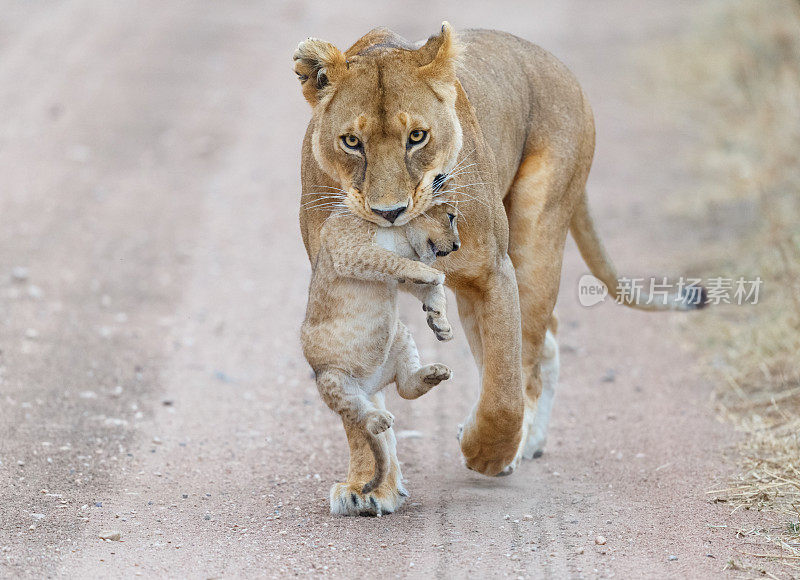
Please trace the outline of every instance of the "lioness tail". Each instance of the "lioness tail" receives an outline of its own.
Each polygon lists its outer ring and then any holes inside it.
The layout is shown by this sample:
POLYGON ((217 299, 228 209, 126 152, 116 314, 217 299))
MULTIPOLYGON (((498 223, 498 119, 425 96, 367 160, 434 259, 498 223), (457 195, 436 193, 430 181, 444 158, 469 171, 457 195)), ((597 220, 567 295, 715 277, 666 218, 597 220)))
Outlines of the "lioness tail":
POLYGON ((572 217, 570 228, 573 237, 585 262, 593 275, 601 281, 608 289, 610 294, 620 303, 632 308, 651 311, 677 310, 684 311, 702 309, 706 304, 706 290, 701 287, 685 288, 679 293, 652 295, 642 290, 638 292, 626 292, 612 263, 606 252, 594 226, 588 207, 585 190, 572 217))

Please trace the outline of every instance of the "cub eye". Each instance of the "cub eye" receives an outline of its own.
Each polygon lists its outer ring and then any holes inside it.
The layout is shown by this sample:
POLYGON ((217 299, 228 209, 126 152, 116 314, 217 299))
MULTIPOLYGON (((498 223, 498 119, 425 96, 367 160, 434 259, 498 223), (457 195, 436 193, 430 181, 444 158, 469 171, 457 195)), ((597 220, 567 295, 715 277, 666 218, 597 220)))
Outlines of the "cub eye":
POLYGON ((415 145, 420 143, 424 141, 427 136, 428 132, 420 129, 416 129, 409 133, 408 141, 410 145, 415 145))
POLYGON ((357 150, 361 147, 361 141, 356 136, 351 134, 348 134, 341 137, 342 141, 346 147, 350 149, 357 150))

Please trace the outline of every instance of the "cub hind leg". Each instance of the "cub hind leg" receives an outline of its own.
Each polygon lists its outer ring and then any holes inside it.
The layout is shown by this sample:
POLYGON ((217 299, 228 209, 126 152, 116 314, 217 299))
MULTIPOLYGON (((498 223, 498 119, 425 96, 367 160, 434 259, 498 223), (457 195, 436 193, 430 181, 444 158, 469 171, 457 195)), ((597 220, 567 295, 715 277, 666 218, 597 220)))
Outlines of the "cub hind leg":
POLYGON ((363 486, 362 493, 367 494, 379 486, 385 478, 390 466, 390 459, 385 448, 377 437, 392 426, 394 419, 393 415, 386 410, 376 407, 369 399, 353 378, 338 369, 327 369, 317 374, 317 387, 323 399, 330 408, 341 416, 344 422, 361 427, 366 435, 367 442, 374 456, 375 470, 372 479, 363 486))
POLYGON ((354 379, 338 369, 325 369, 317 374, 316 381, 318 390, 323 400, 329 408, 341 416, 345 422, 362 427, 372 434, 377 435, 391 427, 394 419, 391 413, 386 410, 377 408, 356 383, 354 379))
POLYGON ((395 339, 390 351, 390 359, 394 359, 395 380, 399 395, 406 399, 416 399, 425 394, 441 382, 450 378, 453 374, 448 367, 439 363, 435 363, 421 366, 416 345, 410 332, 404 324, 398 320, 395 339))
MULTIPOLYGON (((403 484, 403 478, 396 450, 396 440, 392 427, 376 437, 384 447, 389 458, 389 470, 385 479, 377 488, 366 494, 362 493, 363 487, 374 475, 374 455, 370 448, 365 430, 343 421, 343 425, 347 438, 350 451, 349 466, 346 481, 334 484, 330 491, 330 510, 333 515, 364 516, 378 516, 395 512, 400 508, 409 494, 403 484)), ((385 409, 385 395, 380 390, 371 397, 372 402, 379 408, 385 409)))

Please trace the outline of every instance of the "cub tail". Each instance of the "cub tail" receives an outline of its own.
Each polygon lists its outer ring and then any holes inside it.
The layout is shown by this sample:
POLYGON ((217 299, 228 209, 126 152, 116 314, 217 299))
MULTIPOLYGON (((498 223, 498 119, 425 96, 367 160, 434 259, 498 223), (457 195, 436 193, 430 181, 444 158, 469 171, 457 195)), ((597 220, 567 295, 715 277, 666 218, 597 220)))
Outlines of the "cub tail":
POLYGON ((380 440, 378 435, 373 434, 369 429, 365 429, 365 434, 369 445, 374 457, 375 463, 375 471, 372 480, 365 484, 362 489, 362 494, 366 494, 377 488, 385 479, 389 469, 389 457, 384 446, 380 440))
POLYGON ((572 217, 570 230, 582 256, 592 274, 608 288, 609 292, 619 303, 632 308, 649 311, 666 311, 670 310, 685 311, 699 310, 706 306, 707 295, 705 288, 698 286, 685 287, 679 292, 651 294, 641 288, 634 292, 626 289, 624 283, 619 277, 599 238, 589 211, 586 193, 585 191, 572 217))

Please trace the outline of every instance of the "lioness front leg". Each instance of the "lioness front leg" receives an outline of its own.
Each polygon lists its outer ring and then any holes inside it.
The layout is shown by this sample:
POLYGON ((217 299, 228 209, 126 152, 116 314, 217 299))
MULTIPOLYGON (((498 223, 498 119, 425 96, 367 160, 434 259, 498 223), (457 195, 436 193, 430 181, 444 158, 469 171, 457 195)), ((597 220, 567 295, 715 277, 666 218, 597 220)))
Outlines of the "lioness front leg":
POLYGON ((461 447, 467 467, 486 475, 497 475, 514 460, 520 443, 524 408, 519 301, 514 269, 507 255, 500 266, 479 288, 458 288, 457 294, 463 325, 482 375, 481 395, 463 426, 460 438, 461 447))

